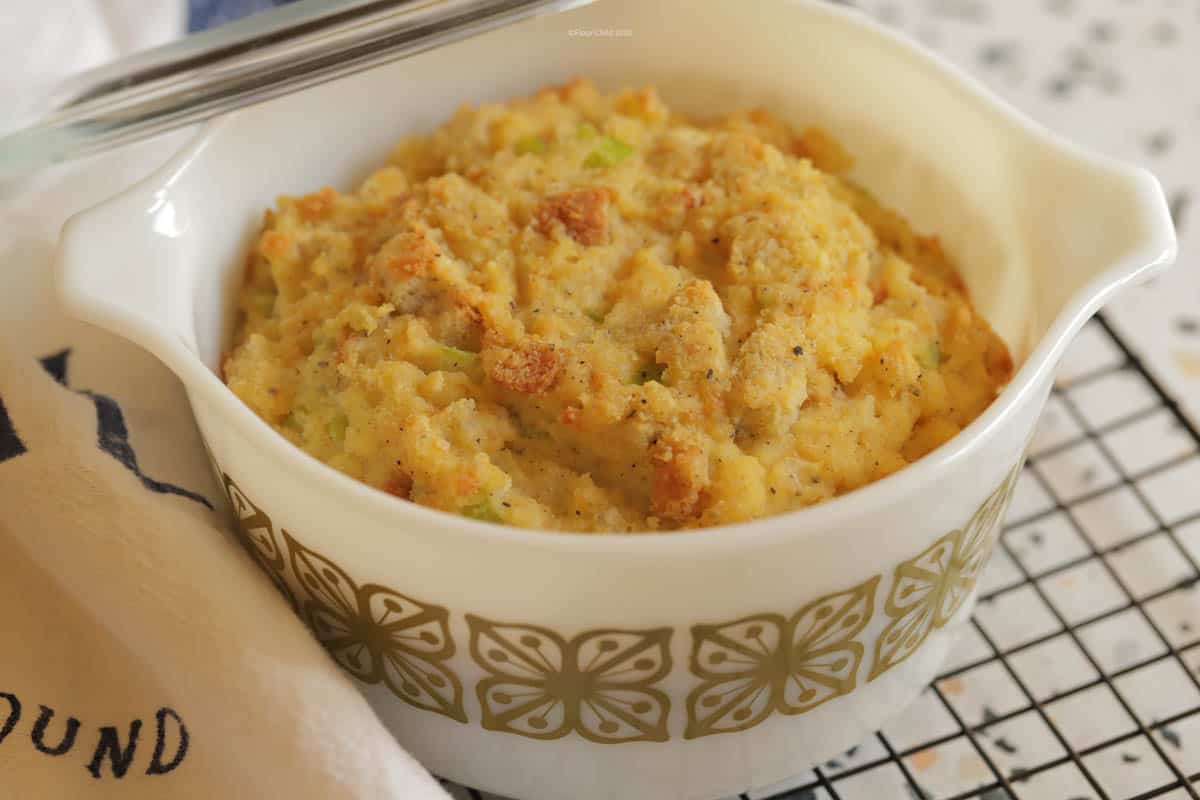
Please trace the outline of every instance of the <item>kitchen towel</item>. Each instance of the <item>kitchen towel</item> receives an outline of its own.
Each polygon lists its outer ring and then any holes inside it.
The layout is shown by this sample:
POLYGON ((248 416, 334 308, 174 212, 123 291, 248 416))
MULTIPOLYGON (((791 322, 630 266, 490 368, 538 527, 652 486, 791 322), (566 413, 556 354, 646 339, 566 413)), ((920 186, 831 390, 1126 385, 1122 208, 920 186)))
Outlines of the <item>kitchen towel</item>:
MULTIPOLYGON (((61 316, 54 299, 49 271, 57 232, 66 216, 120 190, 161 163, 181 139, 173 137, 0 186, 0 800, 95 798, 447 798, 440 785, 391 738, 352 684, 314 640, 226 529, 226 502, 210 472, 181 387, 152 357, 123 341, 61 316)), ((33 86, 182 31, 185 8, 171 4, 104 0, 50 0, 19 6, 0 31, 0 106, 12 107, 33 86)))

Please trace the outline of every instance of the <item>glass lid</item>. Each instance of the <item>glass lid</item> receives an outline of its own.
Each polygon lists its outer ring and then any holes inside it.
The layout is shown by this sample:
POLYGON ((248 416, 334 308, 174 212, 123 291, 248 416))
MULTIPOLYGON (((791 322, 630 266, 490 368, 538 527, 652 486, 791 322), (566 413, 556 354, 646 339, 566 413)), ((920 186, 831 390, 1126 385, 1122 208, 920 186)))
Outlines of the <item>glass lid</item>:
POLYGON ((593 0, 301 0, 120 60, 68 80, 45 97, 14 131, 0 137, 0 175, 22 172, 149 137, 229 111, 332 80, 537 15, 585 5, 593 0))

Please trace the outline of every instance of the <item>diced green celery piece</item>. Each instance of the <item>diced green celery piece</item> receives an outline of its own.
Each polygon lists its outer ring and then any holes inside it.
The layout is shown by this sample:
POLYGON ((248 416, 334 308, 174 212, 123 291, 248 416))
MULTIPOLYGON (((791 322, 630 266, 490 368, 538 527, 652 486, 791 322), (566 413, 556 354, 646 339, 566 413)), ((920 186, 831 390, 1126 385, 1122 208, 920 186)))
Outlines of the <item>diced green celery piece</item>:
POLYGON ((917 354, 917 359, 924 367, 932 369, 937 368, 940 364, 942 360, 942 356, 938 342, 936 340, 930 342, 925 349, 917 354))
POLYGON ((756 290, 756 298, 760 307, 768 308, 778 304, 779 300, 779 295, 772 286, 759 286, 756 290))
POLYGON ((473 367, 478 361, 478 354, 463 350, 447 345, 438 345, 441 369, 462 371, 473 367))
POLYGON ((327 427, 330 435, 335 441, 340 442, 344 440, 348 424, 348 417, 344 414, 340 413, 330 420, 327 427))
POLYGON ((599 309, 589 309, 584 312, 587 317, 597 323, 601 323, 605 318, 605 313, 599 309))
POLYGON ((600 140, 595 150, 590 153, 583 163, 586 168, 604 168, 616 166, 634 153, 633 146, 613 137, 606 136, 600 140))
POLYGON ((547 149, 547 144, 545 140, 538 136, 528 136, 520 139, 515 143, 515 152, 520 155, 531 154, 537 155, 544 154, 547 149))
POLYGON ((260 290, 252 293, 250 297, 250 302, 256 310, 265 315, 268 315, 272 313, 278 294, 272 290, 260 290))
POLYGON ((509 408, 509 413, 520 437, 527 439, 535 440, 548 439, 550 435, 545 431, 530 424, 514 411, 509 408))
POLYGON ((522 422, 519 426, 519 433, 523 438, 531 440, 545 440, 550 438, 547 432, 538 428, 527 425, 522 422))
POLYGON ((495 523, 502 522, 502 519, 496 511, 489 498, 479 502, 465 506, 461 510, 461 514, 466 517, 481 521, 495 523))
POLYGON ((667 366, 651 361, 643 365, 634 376, 633 383, 640 385, 653 381, 660 383, 667 366))
POLYGON ((598 132, 594 125, 588 122, 584 122, 577 127, 577 137, 582 140, 589 140, 595 138, 598 134, 598 132))

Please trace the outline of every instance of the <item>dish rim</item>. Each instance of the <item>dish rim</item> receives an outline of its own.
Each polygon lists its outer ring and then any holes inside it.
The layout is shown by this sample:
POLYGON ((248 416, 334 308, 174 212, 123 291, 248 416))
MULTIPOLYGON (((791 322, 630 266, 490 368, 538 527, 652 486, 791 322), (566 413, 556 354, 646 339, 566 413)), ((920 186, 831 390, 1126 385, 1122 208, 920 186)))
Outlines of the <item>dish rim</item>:
MULTIPOLYGON (((351 503, 374 518, 495 541, 575 552, 625 551, 630 542, 643 553, 679 554, 681 546, 693 551, 742 549, 785 538, 796 539, 843 527, 847 521, 871 515, 931 485, 1001 431, 1035 391, 1084 323, 1117 291, 1174 261, 1177 244, 1162 190, 1151 172, 1088 150, 1045 128, 1005 101, 961 68, 855 9, 813 0, 786 0, 874 38, 876 44, 892 48, 928 69, 933 80, 944 80, 1013 129, 1014 134, 1029 138, 1048 154, 1126 181, 1137 195, 1137 205, 1147 229, 1142 244, 1072 293, 1015 375, 980 416, 943 445, 888 476, 815 505, 744 522, 702 528, 647 532, 578 532, 487 523, 398 498, 331 467, 290 442, 244 404, 178 335, 167 338, 152 324, 139 325, 123 312, 97 312, 95 305, 66 294, 63 303, 83 317, 97 319, 117 330, 140 328, 139 344, 159 344, 151 348, 182 381, 187 390, 237 428, 237 433, 285 471, 342 495, 338 502, 351 503)), ((207 122, 171 159, 144 179, 96 208, 149 192, 162 199, 193 163, 242 111, 207 122)))

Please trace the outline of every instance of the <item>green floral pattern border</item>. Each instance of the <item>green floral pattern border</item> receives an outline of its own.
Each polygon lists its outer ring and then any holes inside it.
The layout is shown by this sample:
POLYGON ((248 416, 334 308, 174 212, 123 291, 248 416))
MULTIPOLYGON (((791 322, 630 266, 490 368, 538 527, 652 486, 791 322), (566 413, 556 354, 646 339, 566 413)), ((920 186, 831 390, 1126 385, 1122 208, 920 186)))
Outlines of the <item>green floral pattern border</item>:
POLYGON ((471 631, 471 657, 490 674, 476 685, 484 728, 539 739, 558 739, 573 731, 593 742, 605 744, 640 741, 666 741, 670 700, 655 684, 671 672, 670 629, 588 631, 569 640, 548 629, 537 626, 497 623, 469 614, 465 617, 471 631))
POLYGON ((461 679, 445 663, 456 653, 448 625, 449 613, 445 607, 425 603, 376 584, 358 585, 345 571, 325 557, 306 547, 281 528, 277 533, 268 516, 243 493, 229 476, 222 473, 223 483, 236 512, 239 536, 257 563, 265 571, 340 666, 364 684, 384 684, 401 702, 466 723, 461 679))
MULTIPOLYGON (((871 682, 913 655, 934 631, 947 625, 971 595, 992 551, 1021 467, 1019 462, 962 527, 943 535, 921 553, 897 566, 881 612, 888 622, 869 650, 863 634, 874 618, 881 575, 810 602, 789 615, 769 611, 721 623, 692 625, 688 672, 698 680, 687 695, 685 739, 749 730, 774 714, 797 716, 854 691, 868 653, 871 658, 866 680, 871 682)), ((539 625, 489 620, 467 612, 470 660, 485 673, 474 686, 483 728, 543 741, 574 735, 598 744, 667 741, 671 699, 658 685, 672 672, 671 628, 588 630, 569 637, 539 625)), ((378 584, 359 585, 341 567, 274 525, 268 514, 218 469, 235 515, 240 542, 343 669, 365 684, 382 686, 410 706, 468 724, 462 679, 448 664, 457 651, 447 608, 419 600, 378 584)))
POLYGON ((853 691, 865 647, 857 638, 873 615, 876 589, 881 577, 876 576, 849 590, 817 599, 788 618, 778 614, 759 614, 721 625, 699 625, 692 628, 691 672, 703 681, 689 693, 686 738, 745 730, 758 724, 775 711, 787 715, 803 714, 830 700, 853 691))
POLYGON ((873 680, 911 656, 926 640, 932 631, 946 627, 975 588, 982 572, 989 560, 999 534, 999 524, 1010 501, 1020 470, 1019 463, 975 512, 963 529, 956 529, 941 537, 916 557, 903 562, 897 567, 884 611, 890 622, 876 640, 873 661, 867 681, 873 680))

